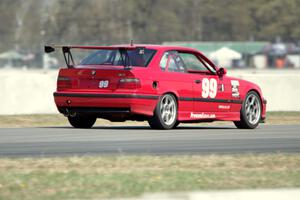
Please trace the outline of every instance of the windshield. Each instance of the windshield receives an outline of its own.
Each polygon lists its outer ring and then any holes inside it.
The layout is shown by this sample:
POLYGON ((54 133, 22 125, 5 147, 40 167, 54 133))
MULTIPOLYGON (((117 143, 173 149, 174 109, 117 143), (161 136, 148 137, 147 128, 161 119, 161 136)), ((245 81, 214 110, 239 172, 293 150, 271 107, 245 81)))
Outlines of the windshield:
POLYGON ((116 65, 114 66, 124 65, 133 66, 146 67, 149 63, 154 55, 156 51, 151 49, 139 48, 138 49, 130 50, 99 50, 92 53, 85 58, 80 62, 80 65, 116 65))

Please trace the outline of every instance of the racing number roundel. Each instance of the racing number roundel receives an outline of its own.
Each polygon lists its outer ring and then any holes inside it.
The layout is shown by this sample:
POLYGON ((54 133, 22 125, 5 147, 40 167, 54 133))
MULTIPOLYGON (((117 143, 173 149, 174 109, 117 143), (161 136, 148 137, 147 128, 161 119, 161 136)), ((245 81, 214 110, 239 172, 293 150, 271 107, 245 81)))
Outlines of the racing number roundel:
POLYGON ((99 88, 107 88, 109 84, 109 81, 107 80, 101 80, 99 83, 99 88))
POLYGON ((217 93, 217 83, 216 79, 212 78, 210 79, 204 78, 202 81, 202 97, 205 98, 209 98, 207 97, 214 98, 215 98, 217 93))

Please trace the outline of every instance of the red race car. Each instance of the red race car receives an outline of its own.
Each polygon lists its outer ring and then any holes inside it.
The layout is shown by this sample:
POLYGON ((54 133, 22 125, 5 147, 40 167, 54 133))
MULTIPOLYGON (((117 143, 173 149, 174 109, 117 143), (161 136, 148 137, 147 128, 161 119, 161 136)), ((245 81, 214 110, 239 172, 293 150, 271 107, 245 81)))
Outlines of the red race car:
POLYGON ((134 45, 99 46, 45 46, 45 52, 50 53, 57 48, 61 48, 66 62, 67 68, 60 69, 57 81, 57 90, 54 94, 55 102, 59 112, 67 116, 71 126, 78 128, 92 128, 97 118, 103 118, 112 121, 120 121, 131 120, 142 121, 147 120, 152 129, 172 129, 180 123, 226 121, 233 121, 237 128, 255 129, 261 121, 265 121, 266 102, 259 87, 255 84, 244 80, 227 76, 225 68, 219 68, 199 51, 191 48, 171 46, 153 45, 134 45), (79 49, 83 51, 93 51, 76 65, 70 50, 79 49))

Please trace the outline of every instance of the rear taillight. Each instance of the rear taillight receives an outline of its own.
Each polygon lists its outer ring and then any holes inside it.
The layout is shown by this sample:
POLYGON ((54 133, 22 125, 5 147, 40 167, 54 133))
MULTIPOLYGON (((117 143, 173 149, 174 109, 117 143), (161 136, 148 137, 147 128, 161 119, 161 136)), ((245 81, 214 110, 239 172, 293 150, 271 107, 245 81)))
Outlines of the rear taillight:
POLYGON ((136 89, 141 87, 140 79, 136 78, 122 78, 124 79, 120 79, 119 83, 118 88, 127 89, 136 89))
POLYGON ((59 76, 57 80, 57 90, 59 91, 63 89, 73 88, 72 87, 71 78, 67 77, 65 77, 59 76))

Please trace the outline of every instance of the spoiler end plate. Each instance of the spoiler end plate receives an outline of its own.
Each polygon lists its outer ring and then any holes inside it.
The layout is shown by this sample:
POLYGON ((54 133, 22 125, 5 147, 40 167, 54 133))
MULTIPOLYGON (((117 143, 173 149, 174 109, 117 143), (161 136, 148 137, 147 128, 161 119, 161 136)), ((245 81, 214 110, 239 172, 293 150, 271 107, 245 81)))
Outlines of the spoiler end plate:
POLYGON ((51 46, 44 46, 44 52, 46 53, 50 53, 56 51, 54 50, 56 49, 51 46))

